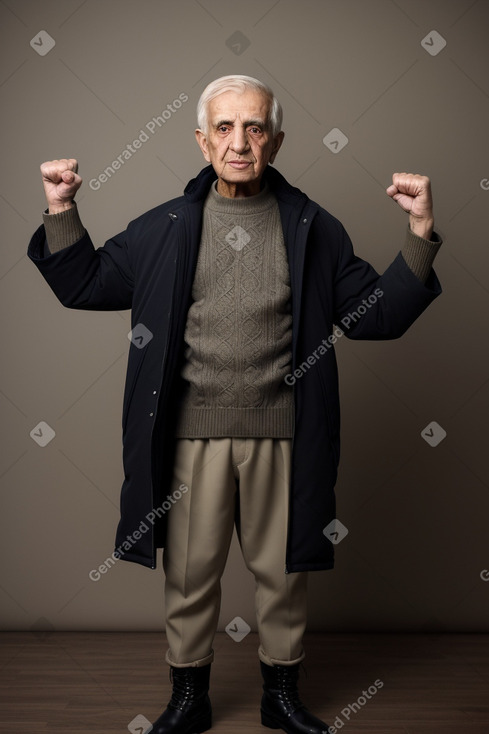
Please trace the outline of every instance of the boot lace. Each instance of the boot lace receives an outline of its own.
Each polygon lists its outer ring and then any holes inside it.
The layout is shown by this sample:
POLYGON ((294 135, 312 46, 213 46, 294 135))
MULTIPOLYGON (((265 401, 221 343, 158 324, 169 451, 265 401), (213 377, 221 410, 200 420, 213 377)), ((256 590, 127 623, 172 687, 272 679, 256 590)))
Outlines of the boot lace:
POLYGON ((184 669, 178 670, 175 676, 173 669, 170 668, 170 672, 169 677, 173 687, 172 693, 169 705, 174 708, 183 711, 195 700, 195 690, 194 679, 191 671, 184 669))
POLYGON ((288 711, 288 713, 291 713, 304 706, 304 705, 300 699, 297 684, 297 672, 294 673, 285 666, 276 668, 277 676, 277 686, 280 698, 284 704, 288 711))

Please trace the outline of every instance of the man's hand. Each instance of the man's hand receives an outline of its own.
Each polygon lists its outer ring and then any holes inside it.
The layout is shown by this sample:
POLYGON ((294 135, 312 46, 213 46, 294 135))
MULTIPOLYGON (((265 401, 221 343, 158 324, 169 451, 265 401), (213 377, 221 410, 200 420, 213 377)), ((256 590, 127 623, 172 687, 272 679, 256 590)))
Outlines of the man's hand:
POLYGON ((49 214, 53 214, 61 212, 73 207, 73 199, 82 182, 81 177, 77 174, 78 166, 76 159, 61 159, 45 162, 40 166, 45 193, 49 209, 49 214))
POLYGON ((431 238, 434 222, 430 179, 424 175, 404 173, 393 173, 393 184, 386 189, 386 193, 396 201, 402 209, 410 214, 409 225, 412 232, 428 240, 431 238))

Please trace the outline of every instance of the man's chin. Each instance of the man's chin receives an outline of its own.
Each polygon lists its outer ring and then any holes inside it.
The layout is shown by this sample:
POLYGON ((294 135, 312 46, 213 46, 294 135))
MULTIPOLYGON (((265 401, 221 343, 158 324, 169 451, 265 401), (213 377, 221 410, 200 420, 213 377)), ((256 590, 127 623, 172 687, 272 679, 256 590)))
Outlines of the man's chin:
POLYGON ((258 177, 257 176, 255 170, 251 165, 245 168, 235 168, 229 165, 225 165, 222 174, 223 177, 230 178, 234 179, 234 178, 238 177, 241 179, 245 178, 249 180, 252 180, 258 177))
POLYGON ((253 166, 242 169, 236 169, 227 164, 226 164, 220 173, 216 171, 217 174, 223 181, 231 183, 252 183, 260 180, 262 174, 257 173, 253 166))

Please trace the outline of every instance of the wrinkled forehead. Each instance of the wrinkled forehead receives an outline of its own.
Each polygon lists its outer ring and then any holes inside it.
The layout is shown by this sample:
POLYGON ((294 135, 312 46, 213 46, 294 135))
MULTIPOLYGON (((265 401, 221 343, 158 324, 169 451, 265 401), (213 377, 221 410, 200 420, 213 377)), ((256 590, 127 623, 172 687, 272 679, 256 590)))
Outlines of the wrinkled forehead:
POLYGON ((208 115, 210 123, 214 125, 221 121, 237 122, 261 121, 268 124, 271 104, 269 97, 265 94, 257 90, 248 89, 241 93, 232 91, 223 92, 211 100, 208 107, 208 115))

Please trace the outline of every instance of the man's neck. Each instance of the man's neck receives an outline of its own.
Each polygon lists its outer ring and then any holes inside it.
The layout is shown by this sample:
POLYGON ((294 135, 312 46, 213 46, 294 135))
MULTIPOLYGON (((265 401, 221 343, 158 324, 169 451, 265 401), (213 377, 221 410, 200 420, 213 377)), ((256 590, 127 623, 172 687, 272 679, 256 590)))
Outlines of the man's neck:
POLYGON ((241 198, 253 196, 259 194, 261 189, 261 180, 258 180, 247 183, 232 183, 224 181, 222 178, 218 178, 217 185, 217 192, 222 196, 229 198, 241 198))

